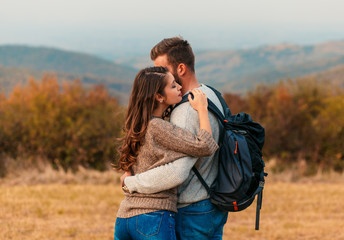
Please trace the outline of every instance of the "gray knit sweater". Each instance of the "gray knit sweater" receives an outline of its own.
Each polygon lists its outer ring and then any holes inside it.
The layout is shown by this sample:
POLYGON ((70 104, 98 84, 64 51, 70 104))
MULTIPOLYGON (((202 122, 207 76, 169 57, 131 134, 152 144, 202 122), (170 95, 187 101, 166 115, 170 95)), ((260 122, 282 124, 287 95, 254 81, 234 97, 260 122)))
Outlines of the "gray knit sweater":
MULTIPOLYGON (((139 152, 136 163, 133 167, 134 174, 138 174, 161 165, 171 162, 182 157, 189 156, 199 157, 204 156, 208 156, 212 154, 217 150, 218 146, 210 133, 203 129, 199 130, 197 137, 189 131, 185 130, 159 118, 154 118, 149 123, 143 144, 139 152)), ((177 188, 167 190, 152 194, 143 194, 139 193, 125 194, 125 198, 121 203, 120 207, 117 213, 117 217, 125 218, 160 210, 177 211, 177 188)), ((164 178, 168 178, 169 176, 165 174, 164 178)), ((159 181, 159 179, 155 179, 151 181, 159 181)))

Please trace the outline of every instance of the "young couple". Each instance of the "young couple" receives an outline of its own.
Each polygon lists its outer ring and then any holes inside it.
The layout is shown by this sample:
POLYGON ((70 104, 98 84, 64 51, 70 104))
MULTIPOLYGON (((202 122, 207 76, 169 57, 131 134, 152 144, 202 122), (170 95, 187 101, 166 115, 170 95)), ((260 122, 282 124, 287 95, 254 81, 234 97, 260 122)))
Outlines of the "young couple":
POLYGON ((161 40, 151 51, 151 58, 154 62, 155 67, 146 68, 140 71, 135 78, 128 108, 125 125, 126 134, 123 145, 120 149, 119 169, 126 172, 121 178, 125 197, 118 210, 115 228, 115 240, 144 239, 172 240, 177 239, 222 239, 224 225, 227 220, 227 212, 222 212, 211 204, 208 193, 191 170, 193 166, 197 168, 208 185, 212 184, 217 175, 218 159, 216 152, 219 138, 219 125, 215 116, 207 111, 207 97, 221 109, 221 104, 213 91, 203 84, 198 83, 195 73, 194 66, 195 59, 192 49, 188 42, 178 37, 161 40), (193 99, 189 96, 189 101, 177 106, 169 116, 170 122, 163 119, 170 107, 181 101, 183 95, 189 92, 193 94, 193 99))

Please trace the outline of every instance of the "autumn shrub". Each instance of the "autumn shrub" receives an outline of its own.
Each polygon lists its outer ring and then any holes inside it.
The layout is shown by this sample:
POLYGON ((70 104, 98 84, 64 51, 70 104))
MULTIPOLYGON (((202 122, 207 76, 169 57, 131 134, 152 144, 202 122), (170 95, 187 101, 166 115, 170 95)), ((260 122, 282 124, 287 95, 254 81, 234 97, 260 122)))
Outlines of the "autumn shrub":
POLYGON ((17 85, 7 97, 3 95, 0 98, 0 152, 14 158, 26 156, 39 156, 49 160, 54 167, 62 166, 65 170, 76 169, 79 165, 100 170, 104 170, 116 158, 115 139, 120 136, 124 121, 124 109, 120 106, 115 98, 111 96, 103 86, 99 85, 89 89, 84 88, 79 80, 69 83, 59 84, 55 76, 48 75, 38 82, 31 78, 26 86, 17 85))
POLYGON ((328 82, 310 78, 280 81, 278 84, 268 86, 266 85, 261 85, 247 95, 246 99, 248 103, 248 112, 266 128, 266 140, 264 148, 264 154, 269 157, 276 157, 283 160, 286 163, 292 163, 304 159, 311 164, 315 164, 323 168, 333 168, 340 172, 344 170, 344 93, 343 89, 328 82))

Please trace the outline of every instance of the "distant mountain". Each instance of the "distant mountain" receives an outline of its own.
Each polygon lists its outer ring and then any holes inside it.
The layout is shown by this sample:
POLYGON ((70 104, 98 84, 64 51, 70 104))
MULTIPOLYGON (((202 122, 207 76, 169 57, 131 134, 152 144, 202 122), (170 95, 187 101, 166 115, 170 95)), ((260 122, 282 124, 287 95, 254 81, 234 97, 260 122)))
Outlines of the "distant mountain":
POLYGON ((199 80, 213 85, 219 87, 224 91, 231 91, 235 90, 240 91, 253 87, 258 83, 272 83, 280 79, 291 78, 322 71, 344 63, 344 40, 337 42, 332 42, 309 46, 300 46, 289 44, 285 44, 269 46, 254 49, 231 51, 221 51, 205 52, 198 54, 196 62, 197 72, 199 80))
POLYGON ((0 91, 5 91, 6 93, 10 92, 14 85, 19 84, 23 84, 27 82, 30 77, 37 79, 41 78, 42 76, 40 72, 40 71, 35 70, 31 69, 27 69, 15 67, 5 67, 0 65, 0 91))
POLYGON ((344 86, 344 64, 342 64, 321 72, 313 73, 305 76, 305 77, 309 77, 316 78, 321 80, 325 80, 333 82, 342 86, 344 86))
MULTIPOLYGON (((338 41, 306 46, 301 46, 290 44, 282 44, 250 49, 218 51, 209 51, 195 52, 196 58, 196 74, 200 82, 210 84, 224 92, 245 92, 260 83, 273 83, 281 79, 309 76, 331 80, 344 84, 343 70, 344 66, 344 41, 338 41)), ((60 81, 69 81, 77 78, 87 85, 97 84, 101 83, 108 87, 110 92, 119 98, 120 102, 126 104, 134 77, 139 69, 153 64, 148 57, 140 58, 124 59, 115 63, 91 55, 48 48, 20 46, 0 46, 0 90, 9 91, 16 83, 25 83, 31 76, 39 80, 44 74, 54 72, 60 81)))
POLYGON ((51 48, 9 45, 5 46, 0 46, 0 64, 3 66, 11 66, 27 68, 31 69, 48 71, 53 70, 53 71, 77 74, 92 74, 104 77, 112 77, 121 80, 126 80, 132 78, 136 70, 130 67, 121 66, 112 62, 87 54, 67 51, 51 48))
POLYGON ((35 80, 39 80, 47 74, 51 74, 56 75, 58 80, 60 83, 68 81, 72 81, 78 78, 86 87, 95 85, 96 84, 103 84, 108 87, 109 92, 118 99, 121 104, 127 104, 129 97, 129 93, 131 89, 132 83, 130 82, 122 82, 110 77, 100 77, 95 75, 89 74, 76 74, 66 73, 51 71, 42 71, 17 67, 5 67, 0 65, 0 92, 3 91, 6 93, 9 93, 15 85, 19 84, 24 85, 27 83, 30 78, 34 78, 35 80))
MULTIPOLYGON (((210 84, 220 89, 224 92, 244 92, 248 89, 252 89, 257 83, 273 83, 281 79, 292 78, 307 75, 318 72, 322 72, 339 65, 344 64, 344 41, 338 41, 306 46, 301 46, 290 44, 285 44, 266 46, 252 49, 217 51, 209 51, 195 52, 196 62, 196 72, 198 80, 203 83, 210 84)), ((125 59, 118 62, 135 67, 140 67, 152 64, 148 58, 141 58, 125 59)))
POLYGON ((109 87, 110 91, 119 96, 130 91, 132 82, 136 74, 137 70, 131 67, 123 66, 91 55, 42 47, 34 47, 10 45, 0 46, 0 83, 2 88, 7 92, 17 83, 25 83, 31 76, 39 80, 45 73, 54 73, 58 76, 59 80, 74 80, 76 77, 86 84, 103 84, 109 87))

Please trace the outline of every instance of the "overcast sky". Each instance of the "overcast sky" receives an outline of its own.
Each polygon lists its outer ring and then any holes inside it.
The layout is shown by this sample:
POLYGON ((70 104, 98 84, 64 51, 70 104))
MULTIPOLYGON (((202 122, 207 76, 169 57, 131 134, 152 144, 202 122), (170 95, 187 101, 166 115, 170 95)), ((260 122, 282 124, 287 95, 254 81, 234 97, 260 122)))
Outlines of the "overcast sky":
POLYGON ((230 49, 254 47, 269 44, 285 43, 310 44, 324 41, 339 40, 344 40, 344 0, 213 0, 209 1, 193 0, 176 0, 172 1, 152 0, 0 0, 0 44, 24 44, 38 46, 47 46, 98 54, 111 58, 129 57, 148 53, 151 47, 163 38, 180 35, 191 42, 194 50, 215 49, 230 49))

